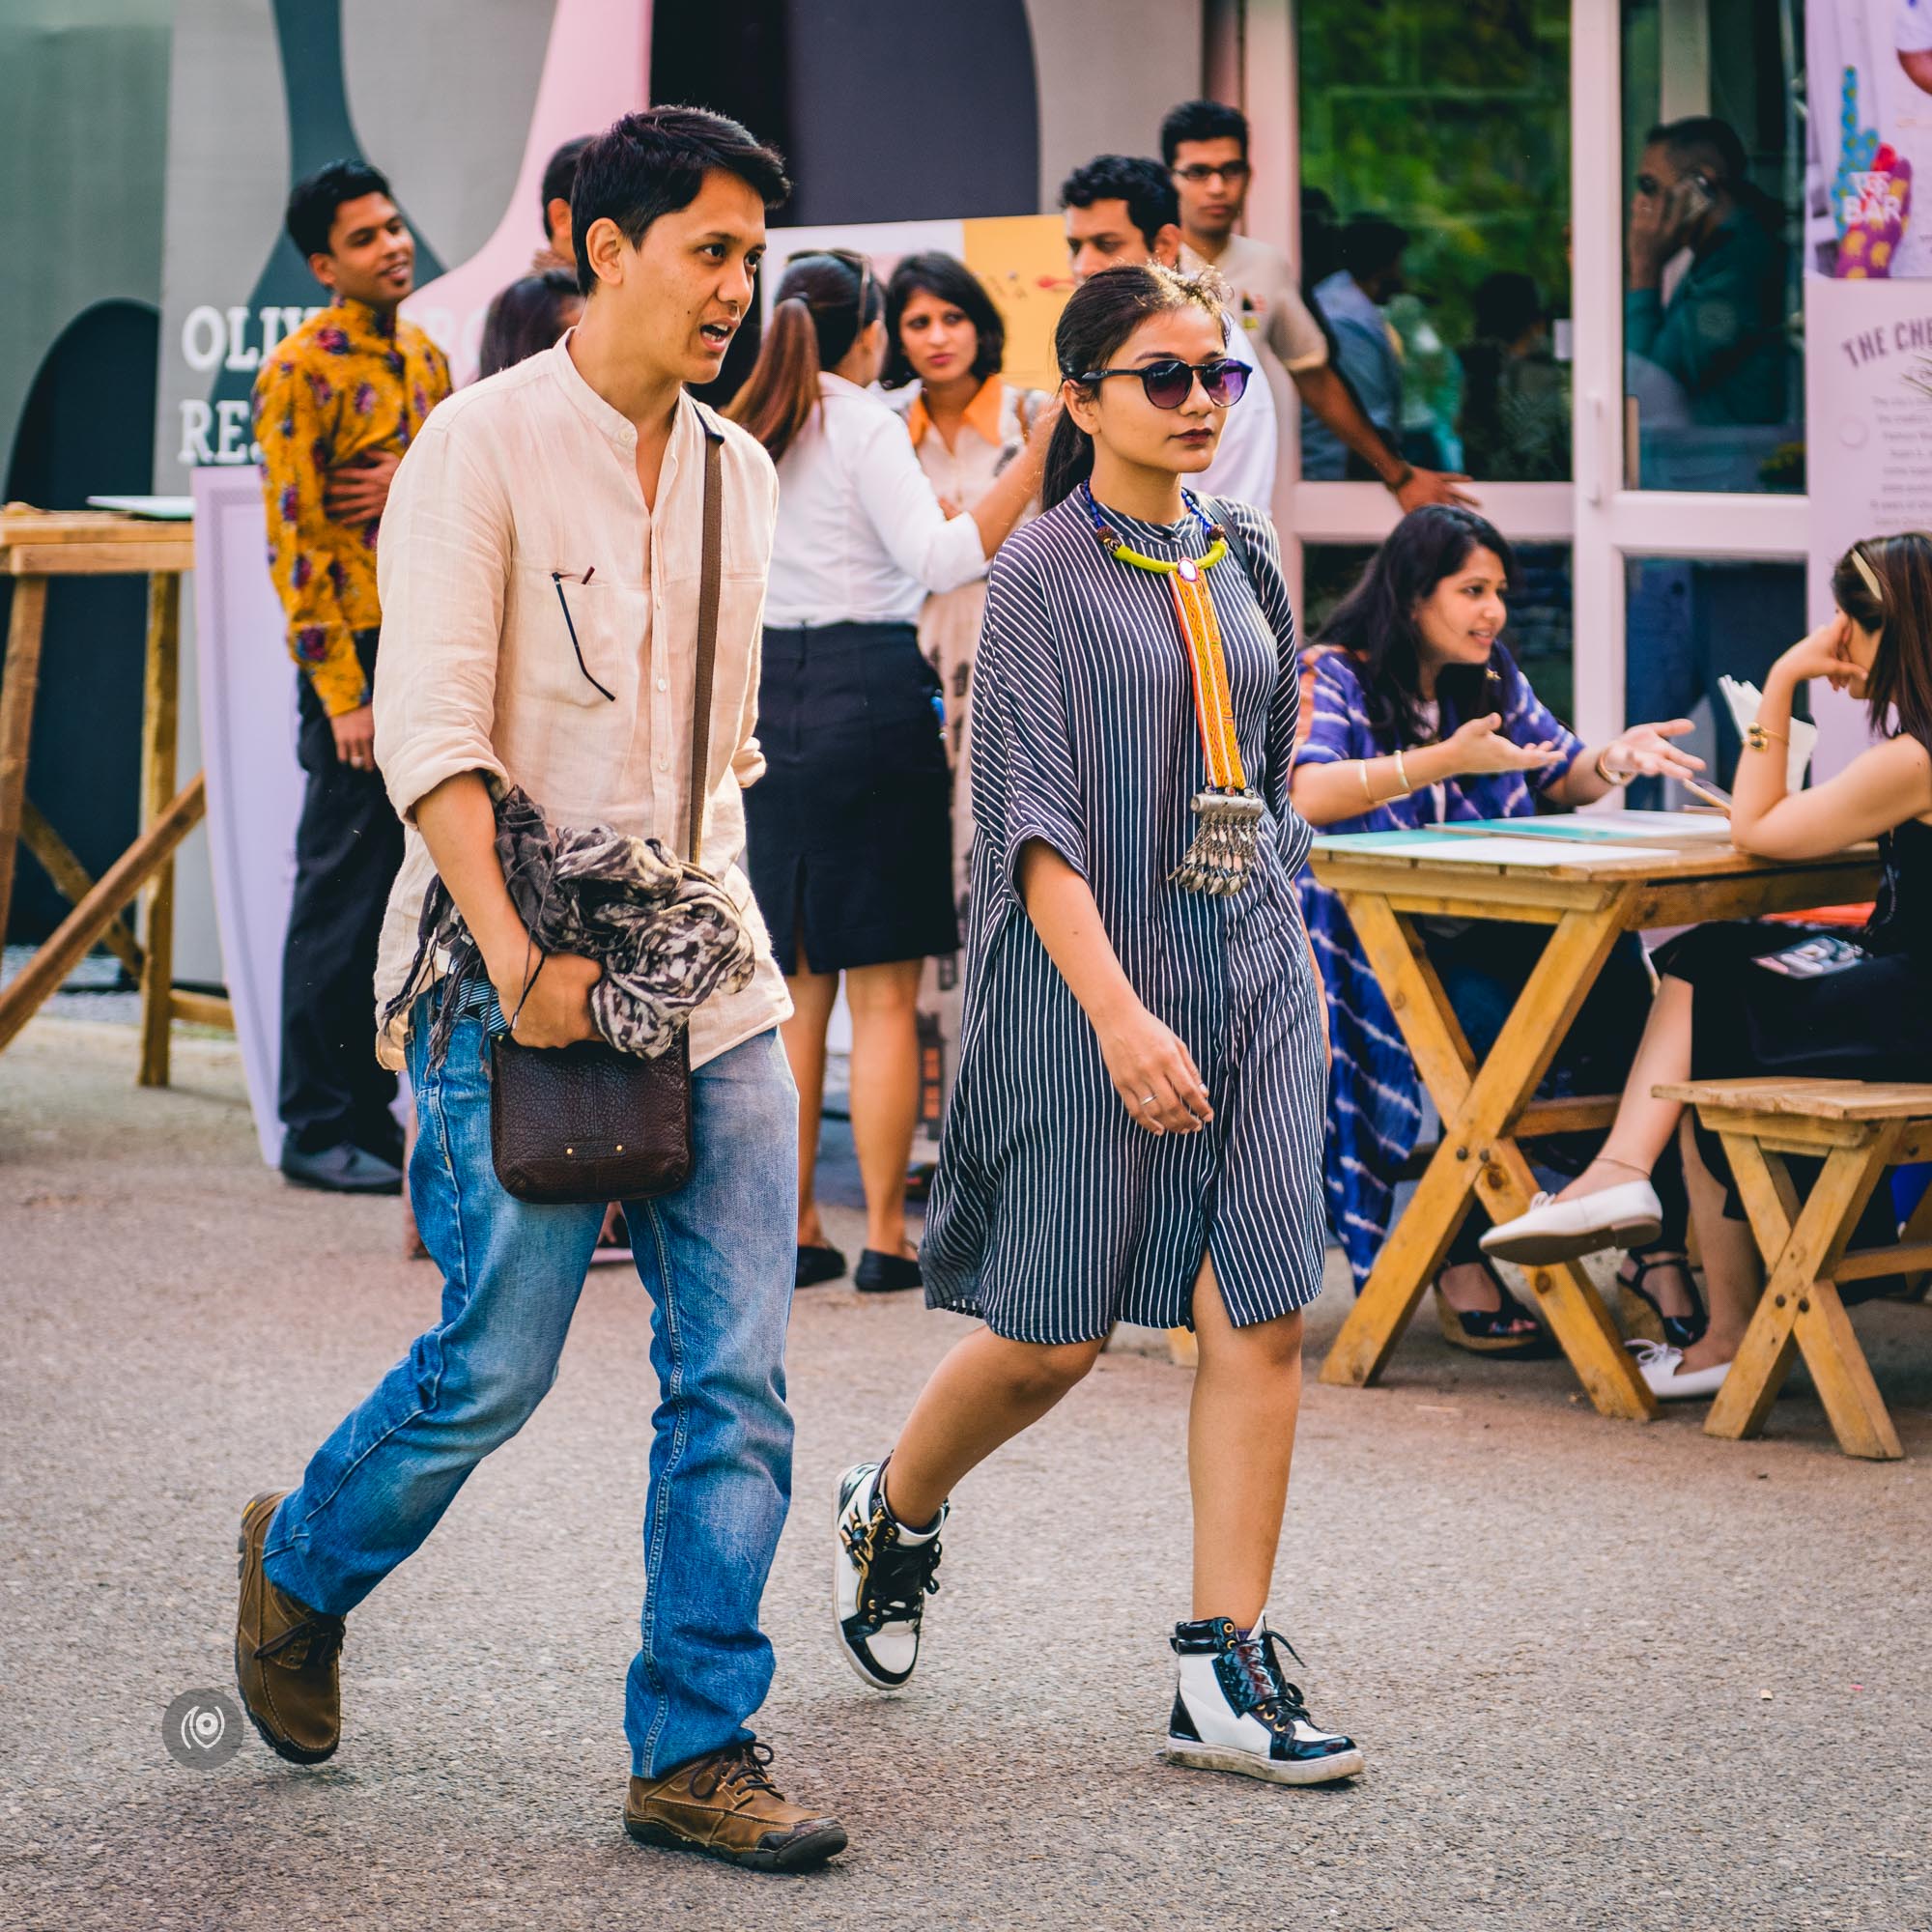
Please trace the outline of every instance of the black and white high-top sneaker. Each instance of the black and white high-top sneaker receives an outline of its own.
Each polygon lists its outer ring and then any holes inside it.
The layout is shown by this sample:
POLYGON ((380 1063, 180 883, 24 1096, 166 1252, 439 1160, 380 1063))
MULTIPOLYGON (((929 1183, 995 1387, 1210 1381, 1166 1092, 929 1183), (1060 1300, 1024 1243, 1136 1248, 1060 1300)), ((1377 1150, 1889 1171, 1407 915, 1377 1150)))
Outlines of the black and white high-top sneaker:
POLYGON ((1167 1739, 1161 1754, 1172 1764, 1223 1771, 1285 1784, 1314 1784, 1358 1776, 1364 1769, 1363 1755, 1350 1738, 1320 1729, 1310 1717, 1300 1689, 1287 1679, 1279 1661, 1278 1649, 1294 1650, 1261 1621, 1245 1638, 1230 1619, 1208 1619, 1178 1624, 1171 1643, 1178 1659, 1178 1681, 1167 1739))
POLYGON ((894 1690, 907 1684, 917 1663, 924 1597, 937 1590, 936 1574, 942 1554, 938 1533, 951 1508, 943 1505, 939 1518, 927 1530, 910 1531, 894 1517, 881 1494, 882 1463, 863 1463, 848 1469, 838 1482, 835 1517, 835 1622, 839 1649, 856 1673, 872 1688, 894 1690))

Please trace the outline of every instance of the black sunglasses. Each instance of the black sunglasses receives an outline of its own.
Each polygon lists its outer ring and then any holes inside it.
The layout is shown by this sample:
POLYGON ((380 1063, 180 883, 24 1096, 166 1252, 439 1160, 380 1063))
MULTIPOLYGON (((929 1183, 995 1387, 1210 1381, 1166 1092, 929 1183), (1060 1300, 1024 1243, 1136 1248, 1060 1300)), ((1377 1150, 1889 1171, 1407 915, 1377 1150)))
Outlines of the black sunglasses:
POLYGON ((1085 387, 1109 377, 1131 376, 1140 379, 1148 401, 1158 410, 1178 410, 1190 395, 1197 376, 1211 406, 1226 409, 1242 399, 1250 375, 1249 366, 1230 357, 1220 357, 1195 366, 1175 358, 1165 358, 1139 367, 1094 369, 1071 379, 1085 387))

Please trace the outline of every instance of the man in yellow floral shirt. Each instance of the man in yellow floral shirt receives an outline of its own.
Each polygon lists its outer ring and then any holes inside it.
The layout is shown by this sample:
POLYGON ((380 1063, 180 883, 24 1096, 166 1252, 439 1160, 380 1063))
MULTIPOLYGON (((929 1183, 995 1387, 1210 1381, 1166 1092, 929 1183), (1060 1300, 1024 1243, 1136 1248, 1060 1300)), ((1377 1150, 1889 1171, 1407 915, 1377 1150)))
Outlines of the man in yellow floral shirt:
POLYGON ((297 838, 297 874, 284 952, 279 1109, 285 1132, 281 1170, 297 1183, 352 1192, 400 1192, 401 1139, 390 1113, 395 1080, 375 1063, 368 1036, 381 918, 402 856, 403 835, 375 765, 371 695, 380 624, 375 550, 390 476, 427 415, 451 390, 446 359, 423 332, 396 313, 413 288, 414 242, 381 173, 359 162, 337 161, 297 185, 287 206, 287 232, 333 300, 273 352, 255 384, 254 429, 262 453, 271 571, 288 619, 289 647, 298 667, 298 753, 307 781, 297 838))

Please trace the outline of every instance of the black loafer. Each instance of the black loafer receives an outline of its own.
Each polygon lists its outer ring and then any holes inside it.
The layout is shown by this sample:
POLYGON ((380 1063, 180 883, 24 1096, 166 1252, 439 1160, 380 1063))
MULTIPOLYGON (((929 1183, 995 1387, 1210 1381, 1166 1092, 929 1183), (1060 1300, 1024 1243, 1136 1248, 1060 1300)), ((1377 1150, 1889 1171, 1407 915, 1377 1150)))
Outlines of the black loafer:
POLYGON ((836 1280, 846 1274, 848 1264, 843 1253, 830 1246, 800 1246, 796 1249, 795 1287, 801 1289, 836 1280))
POLYGON ((321 1190, 354 1194, 400 1195, 403 1179, 400 1168, 348 1142, 313 1153, 286 1146, 280 1161, 280 1170, 291 1183, 321 1190))
POLYGON ((854 1286, 861 1293, 883 1293, 922 1288, 923 1279, 917 1260, 866 1248, 854 1275, 854 1286))

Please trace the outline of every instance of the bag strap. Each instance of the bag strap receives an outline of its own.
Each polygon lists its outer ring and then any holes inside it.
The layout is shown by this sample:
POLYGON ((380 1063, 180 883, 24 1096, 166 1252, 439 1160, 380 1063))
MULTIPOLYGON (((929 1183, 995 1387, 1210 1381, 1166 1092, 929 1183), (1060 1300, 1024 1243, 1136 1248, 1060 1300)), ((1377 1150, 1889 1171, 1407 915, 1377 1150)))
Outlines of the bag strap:
POLYGON ((705 465, 702 546, 694 684, 694 714, 687 848, 687 862, 696 867, 699 862, 705 807, 708 791, 708 754, 722 575, 722 537, 723 495, 722 455, 723 434, 706 418, 700 407, 699 419, 705 440, 705 465))

